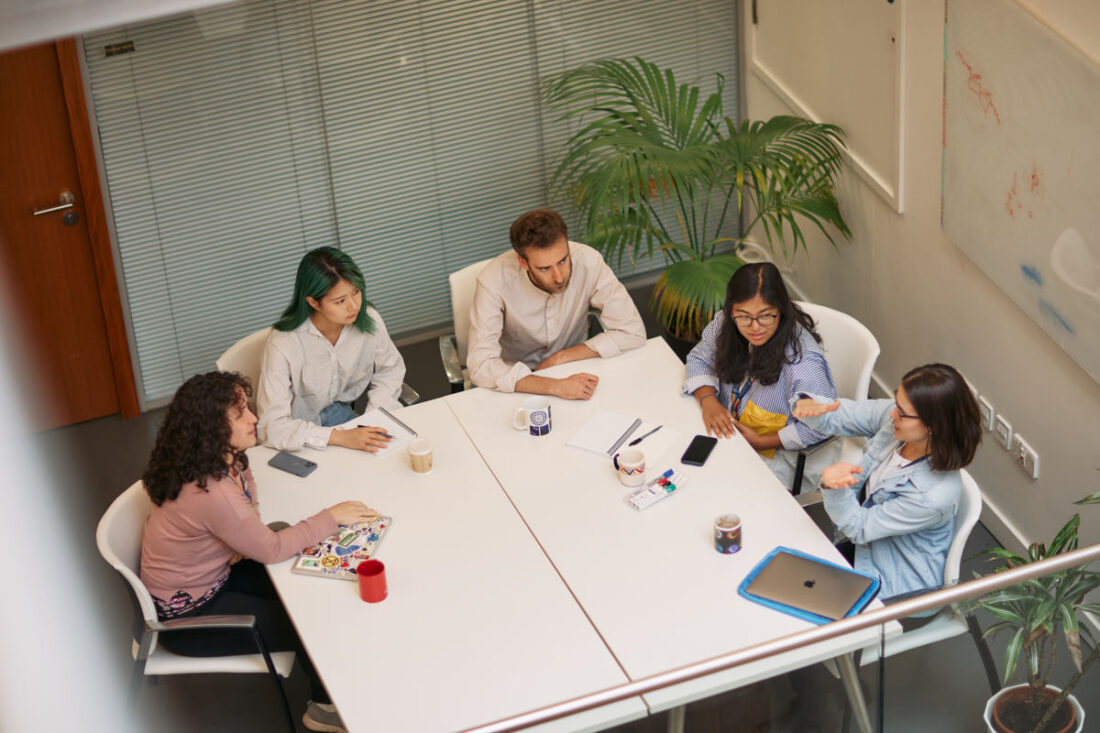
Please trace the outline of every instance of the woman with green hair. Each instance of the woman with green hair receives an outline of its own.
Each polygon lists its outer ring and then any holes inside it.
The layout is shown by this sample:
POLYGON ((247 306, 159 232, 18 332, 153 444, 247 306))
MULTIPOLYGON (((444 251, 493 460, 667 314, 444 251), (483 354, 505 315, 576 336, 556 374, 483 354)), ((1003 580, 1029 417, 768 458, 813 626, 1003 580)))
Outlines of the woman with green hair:
POLYGON ((334 247, 321 247, 306 254, 299 264, 292 301, 274 327, 265 348, 257 397, 260 436, 267 445, 284 450, 297 450, 304 446, 320 449, 335 445, 373 452, 390 442, 382 427, 333 428, 358 416, 351 403, 366 391, 368 397, 367 408, 396 408, 406 370, 401 356, 389 337, 379 313, 363 298, 364 280, 361 272, 349 255, 334 247))

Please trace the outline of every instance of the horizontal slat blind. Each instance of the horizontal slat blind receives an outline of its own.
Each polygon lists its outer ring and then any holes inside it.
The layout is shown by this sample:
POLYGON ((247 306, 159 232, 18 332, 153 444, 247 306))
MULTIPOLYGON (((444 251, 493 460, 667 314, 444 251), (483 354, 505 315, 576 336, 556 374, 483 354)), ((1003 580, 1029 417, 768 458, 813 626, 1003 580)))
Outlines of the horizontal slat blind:
POLYGON ((213 369, 215 359, 239 337, 271 323, 289 300, 296 264, 307 248, 336 241, 307 6, 299 2, 261 0, 87 36, 85 46, 126 293, 146 402, 169 397, 188 376, 213 369), (107 57, 105 46, 132 40, 135 51, 107 57))
MULTIPOLYGON (((542 0, 534 3, 537 34, 536 55, 540 76, 550 76, 600 58, 629 58, 638 56, 663 68, 672 68, 678 83, 699 84, 703 95, 714 92, 717 85, 716 72, 724 76, 724 113, 736 119, 738 92, 736 3, 725 0, 696 0, 689 2, 670 2, 666 0, 605 0, 598 2, 576 2, 569 0, 542 0)), ((554 115, 540 108, 546 141, 545 155, 550 174, 558 163, 563 144, 582 124, 577 118, 559 122, 554 115)), ((636 275, 664 267, 664 259, 658 252, 651 258, 640 254, 631 261, 625 255, 622 263, 610 262, 620 276, 636 275)), ((667 206, 658 211, 671 236, 682 242, 674 208, 667 206)), ((724 227, 724 236, 735 236, 738 226, 735 218, 724 227)))
MULTIPOLYGON (((336 243, 351 254, 365 271, 368 297, 377 305, 392 333, 428 328, 451 320, 447 273, 507 249, 509 224, 522 211, 545 203, 545 182, 569 129, 546 115, 537 104, 538 78, 598 57, 641 55, 711 89, 715 70, 726 74, 730 114, 736 109, 735 4, 729 0, 686 2, 424 0, 420 2, 345 0, 257 0, 85 37, 85 45, 124 280, 146 401, 167 398, 186 377, 211 368, 215 358, 239 337, 273 322, 288 301, 297 260, 311 247, 336 243), (106 57, 105 45, 133 41, 134 52, 106 57)), ((643 272, 663 263, 624 263, 623 273, 643 272)))

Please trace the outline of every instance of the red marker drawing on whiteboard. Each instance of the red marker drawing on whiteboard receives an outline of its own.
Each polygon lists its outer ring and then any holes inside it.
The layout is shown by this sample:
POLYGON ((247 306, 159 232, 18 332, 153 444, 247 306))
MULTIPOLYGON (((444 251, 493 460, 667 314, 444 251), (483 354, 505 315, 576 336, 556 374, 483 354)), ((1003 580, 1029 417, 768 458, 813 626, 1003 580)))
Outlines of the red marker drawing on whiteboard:
POLYGON ((957 51, 956 54, 960 61, 967 69, 969 76, 967 81, 967 85, 970 91, 974 93, 978 100, 980 106, 984 112, 991 112, 999 126, 1001 121, 990 91, 983 86, 982 81, 982 76, 974 71, 972 66, 965 59, 961 51, 957 51))

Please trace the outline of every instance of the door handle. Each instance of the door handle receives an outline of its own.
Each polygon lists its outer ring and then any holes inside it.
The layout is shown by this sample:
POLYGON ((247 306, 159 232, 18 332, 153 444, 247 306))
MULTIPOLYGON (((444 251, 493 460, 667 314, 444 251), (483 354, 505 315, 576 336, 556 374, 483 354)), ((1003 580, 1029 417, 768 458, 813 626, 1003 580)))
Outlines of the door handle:
POLYGON ((74 206, 75 198, 74 194, 69 191, 63 191, 59 197, 58 204, 42 208, 35 208, 33 212, 34 217, 57 212, 72 208, 74 206))

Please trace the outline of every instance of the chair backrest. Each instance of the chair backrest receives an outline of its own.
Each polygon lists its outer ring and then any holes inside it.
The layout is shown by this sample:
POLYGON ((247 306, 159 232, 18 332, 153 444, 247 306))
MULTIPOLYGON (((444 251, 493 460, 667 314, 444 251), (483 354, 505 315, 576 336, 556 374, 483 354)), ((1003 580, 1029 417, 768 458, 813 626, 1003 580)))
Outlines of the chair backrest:
POLYGON ((157 622, 156 608, 151 595, 139 578, 139 572, 143 527, 151 507, 151 501, 142 484, 138 480, 113 501, 99 522, 96 533, 97 547, 104 560, 122 576, 131 588, 140 608, 141 614, 146 622, 157 622))
POLYGON ((871 373, 880 351, 879 344, 871 332, 859 321, 847 314, 818 304, 796 301, 797 305, 815 320, 817 333, 821 336, 825 353, 839 396, 855 400, 867 399, 871 373))
POLYGON ((490 262, 490 258, 472 264, 449 275, 450 288, 455 340, 460 362, 465 367, 469 333, 469 316, 475 290, 477 277, 485 266, 490 262))
POLYGON ((946 557, 944 572, 944 587, 955 585, 959 580, 962 557, 967 540, 979 520, 982 508, 982 498, 980 487, 967 470, 960 470, 963 487, 955 517, 955 533, 946 557))
POLYGON ((260 375, 263 355, 267 339, 273 328, 269 327, 253 333, 240 339, 218 358, 216 362, 216 368, 220 371, 238 372, 248 379, 254 390, 257 386, 260 375))

